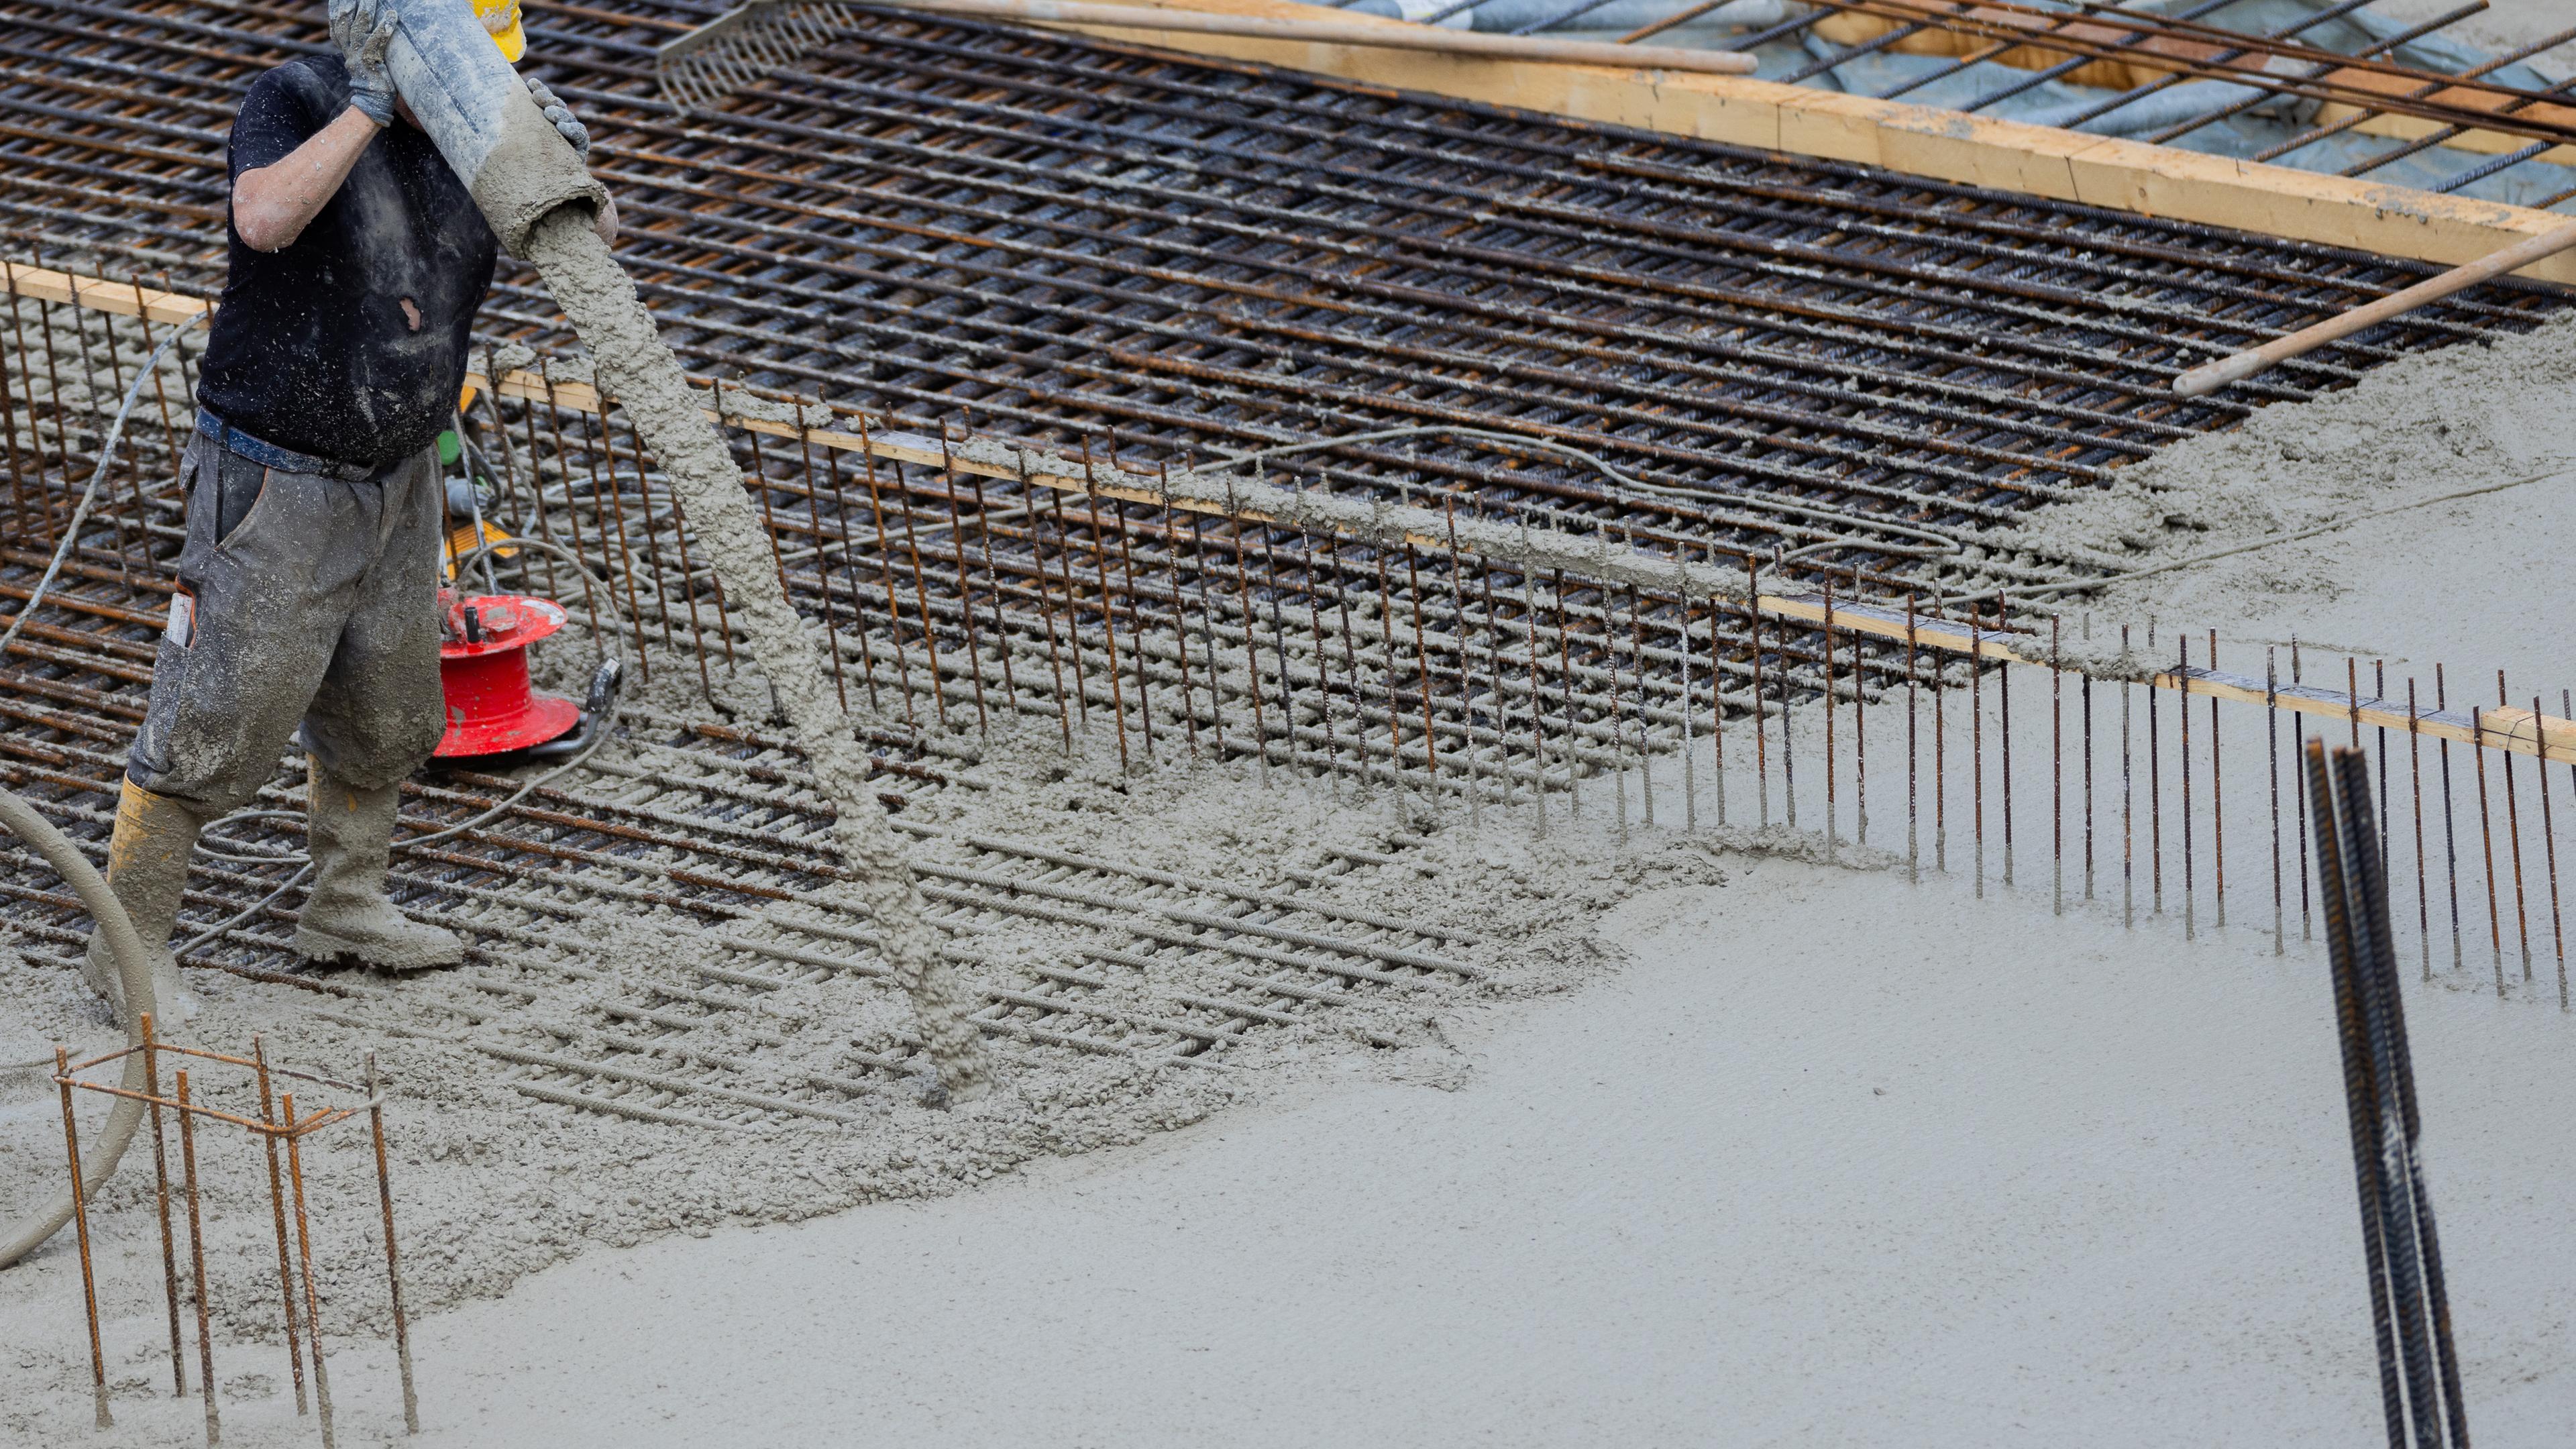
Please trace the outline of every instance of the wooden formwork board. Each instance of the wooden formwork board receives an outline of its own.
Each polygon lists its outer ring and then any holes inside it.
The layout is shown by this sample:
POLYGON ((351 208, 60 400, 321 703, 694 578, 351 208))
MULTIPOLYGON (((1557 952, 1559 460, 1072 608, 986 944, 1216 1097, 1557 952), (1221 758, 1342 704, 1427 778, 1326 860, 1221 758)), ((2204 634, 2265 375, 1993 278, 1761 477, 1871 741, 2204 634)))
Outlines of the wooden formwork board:
MULTIPOLYGON (((2464 263, 2564 223, 2566 218, 2539 210, 2197 153, 2165 146, 1739 77, 1495 60, 1353 46, 1088 26, 1060 27, 1175 52, 1249 60, 1399 91, 1451 97, 1785 153, 1868 165, 1954 182, 2436 263, 2464 263)), ((1164 0, 1170 8, 1289 17, 1313 13, 1295 0, 1164 0)), ((2526 269, 2525 276, 2576 283, 2576 254, 2563 253, 2526 269)))
MULTIPOLYGON (((738 391, 717 396, 710 421, 819 448, 983 476, 1064 492, 1301 528, 1327 528, 1383 544, 1405 542, 1436 552, 1466 539, 1470 553, 1525 566, 1542 555, 1561 563, 1576 548, 1591 548, 1590 572, 1602 580, 1645 587, 1680 598, 1747 604, 1759 615, 2007 665, 2055 669, 2057 664, 2032 635, 1805 594, 1747 593, 1742 577, 1714 564, 1634 553, 1603 537, 1532 551, 1533 535, 1406 504, 1352 509, 1339 522, 1315 517, 1312 501, 1292 489, 1251 481, 1227 481, 1221 494, 1206 492, 1186 476, 1148 479, 1110 463, 1062 458, 1001 439, 936 437, 892 428, 869 428, 863 417, 784 403, 738 391), (817 410, 834 426, 811 425, 817 410)), ((2262 705, 2350 727, 2404 731, 2576 765, 2576 722, 2514 708, 2420 712, 2397 703, 2314 686, 2290 685, 2179 665, 2140 672, 2133 681, 2153 688, 2262 705)), ((0 292, 180 325, 214 309, 212 300, 0 261, 0 292)), ((614 404, 586 380, 549 378, 543 370, 510 369, 495 380, 479 370, 467 373, 466 389, 598 416, 614 404)))

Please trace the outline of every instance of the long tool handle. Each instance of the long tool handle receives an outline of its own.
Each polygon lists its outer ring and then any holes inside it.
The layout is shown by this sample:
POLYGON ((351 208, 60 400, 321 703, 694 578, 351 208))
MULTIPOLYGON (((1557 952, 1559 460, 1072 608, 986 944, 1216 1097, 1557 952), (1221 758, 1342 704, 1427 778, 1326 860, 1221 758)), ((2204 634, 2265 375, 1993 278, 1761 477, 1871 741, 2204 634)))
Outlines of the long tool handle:
POLYGON ((2576 223, 2570 223, 2539 234, 2393 294, 2265 344, 2183 372, 2173 382, 2174 391, 2184 396, 2199 396, 2411 310, 2576 246, 2576 223))
POLYGON ((899 0, 904 9, 1006 20, 1229 35, 1417 50, 1467 56, 1721 74, 1750 74, 1757 64, 1753 56, 1737 52, 1515 36, 1413 24, 1252 16, 1150 6, 1092 3, 1087 0, 899 0))

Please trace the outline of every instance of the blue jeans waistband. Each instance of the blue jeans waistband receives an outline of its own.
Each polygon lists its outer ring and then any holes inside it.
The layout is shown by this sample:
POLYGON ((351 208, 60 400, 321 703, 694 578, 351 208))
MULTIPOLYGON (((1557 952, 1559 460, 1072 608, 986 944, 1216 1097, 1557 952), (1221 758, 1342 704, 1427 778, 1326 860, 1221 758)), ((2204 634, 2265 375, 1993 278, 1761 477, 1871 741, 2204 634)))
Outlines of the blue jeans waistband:
POLYGON ((196 415, 195 426, 197 433, 236 455, 268 467, 296 473, 323 476, 351 482, 373 479, 380 469, 306 454, 272 444, 234 427, 212 411, 201 407, 196 415))

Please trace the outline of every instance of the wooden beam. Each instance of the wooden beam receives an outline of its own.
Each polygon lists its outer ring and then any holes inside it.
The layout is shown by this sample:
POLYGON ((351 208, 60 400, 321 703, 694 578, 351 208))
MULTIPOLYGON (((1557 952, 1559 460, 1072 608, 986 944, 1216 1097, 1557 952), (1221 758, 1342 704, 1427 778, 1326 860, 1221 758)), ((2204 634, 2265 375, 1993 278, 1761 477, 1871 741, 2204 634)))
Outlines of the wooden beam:
MULTIPOLYGON (((748 411, 706 409, 715 422, 818 447, 1150 505, 1303 528, 1319 527, 1310 499, 1272 485, 1227 482, 1221 495, 1189 496, 1105 464, 1090 469, 995 438, 977 438, 965 446, 902 430, 853 431, 805 425, 801 409, 753 396, 748 411)), ((2409 716, 2400 705, 2299 685, 2268 689, 2261 680, 2204 669, 2175 668, 2135 681, 2160 689, 2271 706, 2354 728, 2389 728, 2576 765, 2576 722, 2509 707, 2468 715, 2457 710, 2409 716)), ((1908 619, 1901 611, 1840 601, 1828 612, 1820 596, 1756 594, 1751 603, 1759 614, 1902 643, 1910 634, 1918 647, 2010 665, 2049 667, 2027 634, 1985 630, 1947 620, 1908 619)), ((214 307, 204 299, 10 263, 0 277, 15 295, 159 321, 184 321, 214 307)), ((1561 536, 1522 534, 1519 542, 1553 546, 1557 558, 1591 547, 1616 580, 1664 591, 1743 602, 1742 584, 1729 572, 1561 536)), ((1527 564, 1509 534, 1447 521, 1425 508, 1369 508, 1389 543, 1396 536, 1435 553, 1449 546, 1448 527, 1455 526, 1472 553, 1527 564)), ((595 415, 605 412, 604 399, 592 383, 512 369, 499 378, 498 395, 595 415)), ((468 373, 467 388, 492 387, 484 374, 468 373)))
MULTIPOLYGON (((1979 57, 1990 63, 2034 71, 2081 59, 2081 64, 2058 78, 2069 84, 2123 91, 2181 73, 2146 58, 2170 50, 2203 58, 2218 48, 2181 41, 2151 40, 2129 48, 2136 54, 2118 60, 2084 57, 2045 47, 2045 29, 2034 29, 2032 42, 1989 55, 1997 40, 1935 26, 1900 34, 1883 48, 1902 53, 1951 57, 1979 57)), ((1847 9, 1830 15, 1812 28, 1817 37, 1844 45, 1856 45, 1907 29, 1905 22, 1888 16, 1847 9)), ((2447 129, 2445 123, 2411 115, 2377 112, 2347 128, 2363 134, 2410 141, 2447 129)), ((2474 129, 2447 136, 2440 146, 2484 155, 2525 149, 2532 137, 2505 131, 2474 129)), ((2502 110, 2519 99, 2472 81, 2430 93, 2424 99, 2476 110, 2502 110)), ((2576 125, 2576 102, 2525 104, 2515 114, 2559 126, 2576 125)), ((2354 85, 2400 97, 2411 94, 2418 82, 2397 83, 2384 73, 2355 73, 2340 78, 2354 85)), ((2364 108, 2329 100, 2318 107, 2312 124, 2322 127, 2347 122, 2364 108)), ((2564 165, 2576 164, 2576 142, 2538 153, 2532 160, 2564 165)), ((2116 40, 2128 32, 2061 21, 2063 32, 2116 40)))
MULTIPOLYGON (((1081 26, 1086 33, 1162 50, 1249 60, 1400 91, 1446 96, 1784 153, 1862 164, 1948 181, 2418 260, 2460 264, 2546 230, 2565 219, 2542 211, 1947 110, 1745 78, 1572 65, 1524 66, 1476 58, 1426 55, 1371 48, 1081 26)), ((1172 8, 1287 17, 1312 12, 1294 0, 1165 0, 1172 8)), ((2538 263, 2523 275, 2576 284, 2576 255, 2538 263)))
POLYGON ((49 302, 70 302, 89 309, 124 316, 139 316, 156 323, 187 322, 213 309, 214 303, 204 298, 142 287, 139 283, 110 281, 14 262, 0 261, 0 284, 8 294, 49 302))
MULTIPOLYGON (((2419 712, 2410 718, 2403 704, 2300 684, 2269 686, 2263 680, 2210 669, 2175 667, 2130 681, 2176 692, 2273 707, 2349 729, 2415 730, 2423 735, 2576 764, 2576 721, 2510 708, 2419 712)), ((2031 635, 1978 629, 1952 621, 1917 620, 1913 630, 1918 646, 2043 669, 2050 664, 2044 653, 2033 651, 2031 635)), ((1907 618, 1901 611, 1836 602, 1829 617, 1835 630, 1902 642, 1908 637, 1907 618)), ((1759 601, 1763 613, 1822 625, 1828 617, 1820 596, 1773 597, 1765 594, 1759 601)))

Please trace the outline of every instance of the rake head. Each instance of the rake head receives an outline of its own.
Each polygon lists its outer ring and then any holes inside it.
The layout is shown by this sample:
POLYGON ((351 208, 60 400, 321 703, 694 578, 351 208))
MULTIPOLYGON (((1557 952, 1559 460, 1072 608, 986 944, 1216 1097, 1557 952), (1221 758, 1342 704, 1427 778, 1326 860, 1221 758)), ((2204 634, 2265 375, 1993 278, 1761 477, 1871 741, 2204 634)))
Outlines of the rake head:
POLYGON ((750 0, 658 48, 655 76, 665 97, 686 111, 755 83, 825 44, 855 18, 840 0, 750 0))

